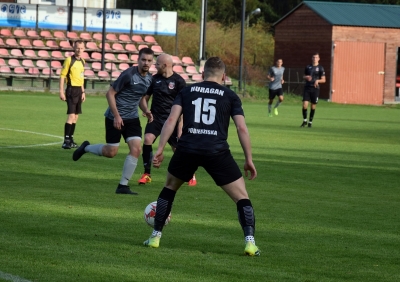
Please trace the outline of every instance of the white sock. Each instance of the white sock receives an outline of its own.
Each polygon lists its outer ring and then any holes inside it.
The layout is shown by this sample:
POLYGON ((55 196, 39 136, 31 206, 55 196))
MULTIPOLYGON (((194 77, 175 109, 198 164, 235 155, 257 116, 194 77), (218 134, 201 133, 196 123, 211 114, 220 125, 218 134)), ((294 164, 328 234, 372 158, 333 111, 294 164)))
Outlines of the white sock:
POLYGON ((134 172, 136 168, 138 159, 130 155, 128 155, 125 160, 123 168, 122 175, 120 180, 120 184, 123 185, 128 185, 128 183, 134 172))
POLYGON ((154 237, 160 237, 161 239, 162 233, 162 232, 154 230, 153 231, 151 236, 154 237))
POLYGON ((104 144, 95 144, 93 145, 89 145, 85 147, 85 152, 89 152, 96 155, 101 156, 102 156, 102 149, 104 146, 104 144))
POLYGON ((254 236, 247 236, 246 235, 245 240, 246 243, 250 241, 251 242, 254 244, 255 244, 255 241, 254 236))

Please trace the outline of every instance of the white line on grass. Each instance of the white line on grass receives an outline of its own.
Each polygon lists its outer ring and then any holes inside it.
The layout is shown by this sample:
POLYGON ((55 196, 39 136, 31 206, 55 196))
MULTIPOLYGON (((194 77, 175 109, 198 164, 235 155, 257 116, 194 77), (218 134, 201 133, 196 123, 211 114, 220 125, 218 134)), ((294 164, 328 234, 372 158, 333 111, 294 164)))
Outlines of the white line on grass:
MULTIPOLYGON (((3 146, 5 147, 0 146, 0 149, 11 148, 20 148, 31 147, 44 146, 48 146, 58 144, 61 142, 51 142, 53 143, 37 144, 29 145, 11 146, 3 146)), ((35 132, 23 130, 12 129, 4 128, 0 128, 0 130, 5 130, 19 132, 33 134, 41 135, 46 136, 63 139, 63 137, 49 134, 35 132)))
POLYGON ((27 280, 18 276, 13 275, 0 271, 0 278, 6 280, 16 282, 33 282, 29 280, 27 280))

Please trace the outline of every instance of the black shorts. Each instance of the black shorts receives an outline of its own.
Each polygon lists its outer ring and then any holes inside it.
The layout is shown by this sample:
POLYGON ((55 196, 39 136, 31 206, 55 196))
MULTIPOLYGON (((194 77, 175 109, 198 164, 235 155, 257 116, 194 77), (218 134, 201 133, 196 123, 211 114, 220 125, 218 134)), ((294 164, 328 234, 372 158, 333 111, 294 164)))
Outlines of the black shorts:
POLYGON ((309 101, 313 104, 317 104, 318 103, 318 99, 320 90, 319 88, 311 87, 304 87, 303 98, 302 102, 303 101, 309 101))
POLYGON ((68 109, 67 110, 67 114, 81 114, 82 112, 81 106, 82 102, 82 88, 79 86, 67 86, 65 94, 66 94, 66 100, 68 109))
POLYGON ((277 96, 282 96, 283 94, 283 89, 281 88, 277 89, 274 90, 270 89, 269 90, 269 99, 272 100, 277 96))
POLYGON ((220 153, 212 155, 202 155, 182 152, 178 147, 170 161, 168 168, 168 172, 174 176, 186 182, 190 180, 199 166, 203 167, 213 179, 218 186, 222 186, 234 182, 243 176, 237 164, 233 158, 229 149, 220 153))
MULTIPOLYGON (((154 120, 150 123, 147 123, 145 130, 145 134, 150 133, 154 135, 156 137, 153 142, 154 143, 159 135, 160 135, 164 122, 158 120, 154 120)), ((168 141, 169 145, 175 148, 177 147, 178 140, 177 133, 178 128, 178 124, 177 124, 171 136, 168 141)))
POLYGON ((114 121, 108 118, 105 118, 106 138, 106 142, 109 144, 115 144, 120 142, 121 136, 123 136, 126 143, 128 138, 129 139, 134 138, 141 139, 142 135, 142 130, 139 118, 131 119, 127 120, 123 120, 124 125, 122 126, 121 130, 119 130, 115 128, 113 123, 114 121))

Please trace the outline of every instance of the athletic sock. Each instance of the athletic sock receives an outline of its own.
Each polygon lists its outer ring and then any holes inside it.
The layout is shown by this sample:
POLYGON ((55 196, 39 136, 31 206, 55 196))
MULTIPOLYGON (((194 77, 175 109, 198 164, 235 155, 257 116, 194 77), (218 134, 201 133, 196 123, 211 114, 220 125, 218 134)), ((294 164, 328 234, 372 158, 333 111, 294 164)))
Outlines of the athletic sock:
POLYGON ((176 194, 176 192, 172 190, 165 187, 164 187, 162 191, 160 193, 157 201, 157 205, 155 218, 154 223, 154 230, 160 232, 161 232, 169 215, 171 211, 173 202, 176 194))
POLYGON ((282 103, 279 101, 278 100, 274 107, 275 108, 276 108, 282 103))
POLYGON ((102 149, 104 146, 104 144, 95 144, 93 145, 89 145, 85 147, 85 152, 89 152, 96 155, 101 156, 102 156, 102 149))
POLYGON ((72 126, 71 124, 67 123, 65 123, 64 130, 64 141, 69 140, 70 138, 70 134, 72 126))
POLYGON ((154 230, 153 231, 151 237, 160 237, 161 239, 162 233, 162 232, 154 230))
POLYGON ((307 121, 307 109, 302 109, 303 119, 305 121, 307 121))
POLYGON ((152 157, 152 145, 143 145, 143 151, 142 156, 144 167, 144 172, 149 174, 151 173, 152 157))
POLYGON ((315 112, 315 109, 311 109, 310 113, 309 122, 312 123, 315 112))
POLYGON ((243 230, 245 238, 247 236, 254 236, 255 230, 255 218, 253 208, 250 200, 248 199, 242 199, 237 202, 237 206, 238 218, 243 230))
POLYGON ((268 104, 268 111, 270 114, 271 110, 272 104, 268 104))
POLYGON ((76 123, 72 123, 71 126, 71 130, 69 136, 70 134, 70 140, 73 141, 74 131, 75 131, 76 123))
POLYGON ((123 185, 128 185, 128 183, 134 172, 136 168, 138 159, 130 155, 128 155, 125 160, 123 168, 122 175, 120 180, 120 184, 123 185))

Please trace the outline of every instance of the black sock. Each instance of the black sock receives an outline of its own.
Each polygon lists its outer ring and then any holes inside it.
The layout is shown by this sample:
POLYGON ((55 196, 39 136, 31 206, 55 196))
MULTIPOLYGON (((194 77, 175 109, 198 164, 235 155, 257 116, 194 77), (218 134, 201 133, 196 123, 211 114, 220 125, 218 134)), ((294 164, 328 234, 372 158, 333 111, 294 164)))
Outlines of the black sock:
POLYGON ((71 126, 71 130, 69 136, 70 134, 70 140, 73 141, 73 137, 76 125, 76 123, 72 123, 71 126))
POLYGON ((159 196, 157 201, 157 205, 155 218, 154 223, 154 230, 161 232, 170 213, 172 208, 172 206, 176 192, 172 190, 165 187, 164 187, 159 196))
POLYGON ((309 122, 312 123, 315 112, 315 109, 311 109, 310 113, 309 122))
POLYGON ((144 172, 149 174, 151 173, 152 157, 152 145, 143 145, 143 150, 142 155, 144 167, 145 171, 144 172))
POLYGON ((64 132, 64 141, 69 140, 70 136, 71 129, 72 125, 68 123, 65 123, 64 132))
POLYGON ((307 109, 302 109, 303 119, 304 120, 308 119, 307 118, 307 109))
POLYGON ((248 199, 242 199, 237 202, 237 204, 238 218, 244 232, 244 236, 254 236, 255 230, 255 218, 253 208, 250 200, 248 199))

